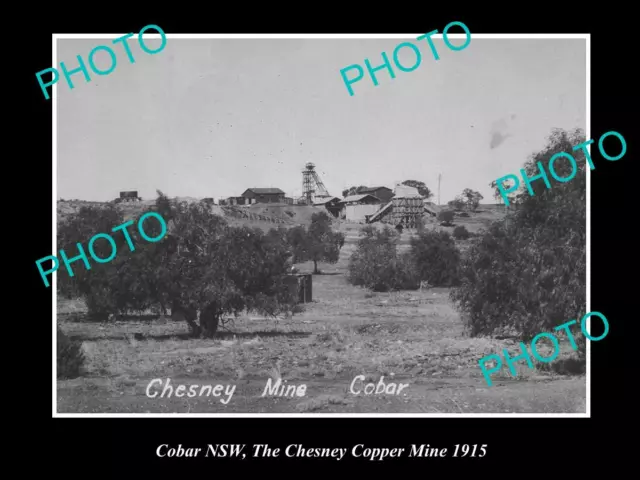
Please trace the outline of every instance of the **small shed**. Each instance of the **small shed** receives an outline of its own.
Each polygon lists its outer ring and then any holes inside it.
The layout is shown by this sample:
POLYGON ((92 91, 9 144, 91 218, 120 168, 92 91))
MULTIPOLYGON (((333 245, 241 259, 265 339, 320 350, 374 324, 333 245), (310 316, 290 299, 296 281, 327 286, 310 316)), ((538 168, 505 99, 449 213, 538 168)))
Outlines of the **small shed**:
POLYGON ((141 199, 138 195, 138 191, 121 191, 119 194, 119 200, 122 201, 140 201, 141 199))

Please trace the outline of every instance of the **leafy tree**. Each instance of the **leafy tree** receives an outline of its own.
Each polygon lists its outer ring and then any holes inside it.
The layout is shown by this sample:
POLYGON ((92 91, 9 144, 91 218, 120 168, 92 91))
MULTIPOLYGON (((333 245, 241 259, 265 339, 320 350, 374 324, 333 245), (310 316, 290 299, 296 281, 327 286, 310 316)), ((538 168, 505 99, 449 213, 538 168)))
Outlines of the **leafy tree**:
POLYGON ((464 240, 467 239, 471 236, 471 234, 464 225, 460 225, 454 228, 452 235, 456 239, 464 240))
POLYGON ((345 236, 340 232, 334 232, 332 229, 331 218, 325 211, 312 214, 311 223, 307 229, 301 226, 290 229, 287 235, 288 242, 292 250, 294 264, 310 260, 314 262, 314 273, 319 274, 317 262, 336 263, 339 258, 340 249, 344 246, 345 236))
MULTIPOLYGON (((493 180, 489 185, 493 190, 493 197, 496 203, 503 204, 505 203, 501 192, 497 184, 497 180, 493 180)), ((511 178, 503 181, 503 187, 507 190, 513 187, 514 182, 511 178)), ((509 203, 514 203, 512 199, 513 199, 514 193, 510 193, 506 195, 509 199, 509 203)))
POLYGON ((411 238, 411 254, 420 280, 427 280, 431 285, 438 286, 450 286, 456 284, 458 280, 458 271, 460 259, 460 254, 451 235, 447 232, 425 231, 416 236, 411 238))
MULTIPOLYGON (((283 230, 272 230, 265 235, 260 229, 229 226, 224 218, 214 215, 206 202, 191 203, 171 201, 160 193, 152 210, 160 212, 167 223, 167 234, 158 242, 150 243, 141 238, 135 227, 129 230, 135 248, 132 252, 123 239, 119 244, 116 257, 111 261, 71 278, 80 294, 86 298, 90 315, 104 318, 107 314, 170 307, 172 315, 183 316, 194 335, 213 336, 222 317, 226 315, 236 315, 246 310, 273 316, 285 311, 292 311, 296 303, 295 295, 285 283, 286 266, 290 253, 283 230), (200 326, 196 326, 195 319, 199 316, 200 326)), ((99 231, 108 232, 116 225, 111 222, 110 229, 95 227, 105 220, 98 216, 85 212, 70 221, 67 231, 76 232, 93 223, 94 227, 83 242, 99 231)), ((144 226, 147 234, 154 237, 153 225, 151 221, 144 226)))
POLYGON ((76 378, 81 375, 81 371, 82 367, 85 362, 85 357, 82 348, 82 342, 70 339, 58 325, 57 330, 57 350, 56 348, 57 364, 56 373, 58 379, 76 378))
MULTIPOLYGON (((547 165, 552 155, 559 152, 570 152, 576 159, 578 170, 575 178, 565 183, 557 182, 548 174, 552 187, 548 190, 542 180, 533 182, 534 197, 527 191, 515 195, 520 208, 510 212, 504 220, 495 223, 482 235, 474 239, 461 265, 461 285, 450 294, 459 311, 463 312, 472 335, 488 334, 507 330, 519 334, 526 339, 572 319, 581 318, 586 308, 586 160, 582 151, 573 152, 571 148, 585 141, 584 133, 577 129, 571 132, 555 129, 550 135, 546 146, 527 160, 523 168, 531 175, 539 174, 538 161, 548 170, 547 165)), ((559 176, 567 177, 571 171, 569 162, 556 161, 554 167, 559 176)))
POLYGON ((453 210, 460 211, 466 209, 471 211, 475 211, 479 205, 480 201, 484 198, 479 192, 466 188, 461 194, 456 196, 454 200, 447 203, 453 210))
POLYGON ((412 187, 417 189, 419 194, 427 200, 434 196, 431 191, 424 182, 413 180, 406 180, 401 184, 412 187))
POLYGON ((454 210, 456 211, 460 211, 464 209, 466 205, 466 203, 464 199, 461 195, 458 195, 452 200, 448 202, 448 206, 454 210))
POLYGON ((437 218, 440 222, 442 222, 447 225, 451 225, 454 223, 452 223, 454 219, 454 212, 449 210, 443 210, 438 213, 437 218))
POLYGON ((479 205, 481 200, 484 198, 479 192, 467 188, 462 191, 462 197, 466 205, 471 211, 475 211, 479 205))
POLYGON ((347 279, 351 284, 368 288, 378 292, 402 289, 414 289, 418 287, 418 282, 413 260, 409 254, 398 255, 396 246, 397 234, 387 226, 382 230, 375 229, 370 224, 361 230, 361 237, 358 242, 356 250, 351 256, 349 262, 347 279))
MULTIPOLYGON (((89 240, 98 233, 111 233, 112 229, 124 223, 123 216, 112 203, 104 206, 82 206, 75 215, 71 215, 64 221, 59 223, 57 233, 57 251, 64 250, 68 258, 72 258, 80 254, 77 244, 81 244, 84 252, 89 260, 91 269, 87 270, 81 260, 71 263, 70 267, 74 275, 70 276, 62 259, 57 255, 60 265, 56 274, 58 293, 69 298, 85 295, 89 293, 89 283, 87 279, 104 269, 106 265, 96 263, 90 256, 88 245, 89 240)), ((101 258, 108 258, 112 253, 110 243, 104 239, 99 239, 94 244, 94 253, 101 258)), ((122 248, 126 241, 122 233, 116 234, 112 235, 118 249, 122 248)))
POLYGON ((342 191, 342 195, 346 198, 348 196, 355 195, 359 194, 361 190, 368 188, 369 187, 363 186, 362 185, 357 187, 353 186, 349 188, 342 191))

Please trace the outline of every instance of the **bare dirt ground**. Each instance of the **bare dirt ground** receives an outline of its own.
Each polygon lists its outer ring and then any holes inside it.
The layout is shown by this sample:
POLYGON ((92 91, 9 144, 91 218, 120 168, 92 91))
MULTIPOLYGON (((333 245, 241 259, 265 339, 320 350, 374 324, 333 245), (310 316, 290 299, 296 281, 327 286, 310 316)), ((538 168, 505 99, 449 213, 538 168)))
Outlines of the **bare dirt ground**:
MULTIPOLYGON (((477 364, 481 357, 507 349, 516 355, 517 343, 509 339, 470 338, 465 335, 462 321, 448 299, 448 289, 377 294, 349 285, 345 278, 348 259, 355 247, 358 226, 340 225, 348 236, 337 265, 319 265, 324 274, 313 276, 313 302, 306 305, 306 311, 289 319, 271 320, 249 315, 236 320, 230 331, 220 330, 215 340, 189 338, 187 325, 156 316, 102 324, 82 322, 84 307, 80 301, 58 300, 58 323, 70 336, 82 340, 87 360, 84 374, 80 378, 57 381, 58 413, 493 413, 585 413, 586 376, 560 376, 538 368, 530 370, 523 361, 518 363, 518 377, 511 377, 506 367, 492 378, 494 386, 488 387, 477 364), (404 383, 409 385, 399 395, 387 394, 355 395, 348 390, 356 375, 364 375, 369 382, 404 383), (181 384, 188 388, 194 384, 198 395, 202 385, 235 385, 236 389, 227 405, 220 402, 228 396, 176 396, 176 388, 181 384), (269 378, 286 380, 288 385, 307 385, 304 397, 275 397, 263 394, 269 378), (174 389, 173 395, 160 397, 161 388, 152 387, 150 393, 159 392, 155 399, 145 395, 150 380, 168 378, 174 389)), ((558 361, 571 356, 568 340, 560 337, 561 353, 558 361)), ((312 264, 301 264, 301 270, 311 272, 312 264)), ((404 233, 401 244, 408 245, 409 234, 404 233)))

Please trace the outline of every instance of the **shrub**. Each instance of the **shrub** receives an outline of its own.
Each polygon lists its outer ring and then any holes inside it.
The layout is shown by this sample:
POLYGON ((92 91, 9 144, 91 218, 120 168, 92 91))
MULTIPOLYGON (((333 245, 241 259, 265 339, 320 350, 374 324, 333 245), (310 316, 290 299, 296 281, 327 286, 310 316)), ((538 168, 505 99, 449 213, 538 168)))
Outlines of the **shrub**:
MULTIPOLYGON (((550 158, 557 152, 571 152, 580 169, 571 182, 554 184, 548 190, 542 182, 533 182, 534 197, 526 191, 516 196, 515 200, 519 206, 502 221, 495 223, 479 237, 475 238, 461 265, 461 286, 451 292, 451 298, 467 320, 467 325, 472 335, 495 333, 503 329, 513 329, 526 339, 553 328, 571 319, 580 319, 585 312, 586 302, 586 233, 585 170, 586 160, 582 151, 572 151, 574 145, 584 142, 584 136, 580 130, 569 133, 556 129, 549 138, 548 144, 544 150, 532 156, 524 166, 529 176, 538 173, 537 162, 547 165, 550 158)), ((555 162, 558 176, 565 177, 570 173, 568 163, 555 162)))
POLYGON ((466 229, 466 227, 461 225, 454 228, 452 235, 457 240, 463 240, 467 239, 471 236, 470 232, 466 229))
POLYGON ((446 232, 426 231, 411 239, 411 255, 419 281, 427 281, 434 286, 448 286, 455 285, 458 280, 458 272, 460 261, 460 254, 451 236, 446 232))
POLYGON ((440 222, 447 224, 452 224, 452 223, 454 219, 454 212, 450 210, 444 210, 440 212, 439 211, 437 218, 440 222))
POLYGON ((479 192, 467 188, 462 191, 461 196, 467 208, 472 211, 475 211, 478 207, 483 197, 479 192))
POLYGON ((412 258, 406 254, 402 255, 397 254, 396 244, 397 234, 387 226, 380 232, 369 225, 361 229, 362 236, 358 242, 356 251, 351 255, 349 263, 347 280, 354 285, 366 287, 374 291, 379 292, 401 289, 416 289, 418 282, 412 258))
POLYGON ((456 198, 455 199, 448 202, 448 206, 452 209, 456 211, 462 211, 465 207, 466 205, 464 199, 460 196, 456 196, 456 198))
POLYGON ((314 274, 319 274, 318 265, 319 261, 334 264, 339 260, 340 249, 344 246, 345 238, 344 233, 333 231, 331 225, 331 219, 325 211, 312 214, 311 223, 308 228, 301 226, 297 226, 289 230, 286 236, 286 239, 292 250, 294 264, 310 260, 314 262, 314 274))
POLYGON ((57 378, 62 379, 80 377, 80 371, 85 359, 82 349, 82 342, 73 340, 66 336, 62 329, 58 326, 57 331, 57 378))
MULTIPOLYGON (((229 226, 225 219, 212 213, 206 202, 191 203, 171 201, 160 192, 154 209, 167 221, 167 234, 159 242, 149 243, 142 239, 135 228, 129 230, 135 250, 131 252, 123 235, 113 235, 118 247, 116 257, 110 263, 95 265, 87 272, 81 264, 75 276, 66 279, 86 300, 92 317, 104 318, 107 313, 120 314, 128 312, 170 307, 172 311, 183 314, 193 334, 198 335, 203 331, 209 337, 215 333, 220 318, 224 315, 236 315, 247 309, 271 316, 288 312, 297 304, 296 296, 285 282, 286 266, 290 254, 284 230, 271 230, 266 234, 259 229, 229 226), (200 311, 200 328, 192 321, 200 311)), ((83 244, 96 233, 105 232, 122 223, 119 219, 94 216, 85 211, 71 221, 64 233, 72 232, 83 244), (87 224, 92 226, 86 233, 82 230, 87 224)), ((151 238, 159 234, 159 226, 150 222, 146 231, 151 238)), ((97 254, 106 258, 109 252, 97 254)))

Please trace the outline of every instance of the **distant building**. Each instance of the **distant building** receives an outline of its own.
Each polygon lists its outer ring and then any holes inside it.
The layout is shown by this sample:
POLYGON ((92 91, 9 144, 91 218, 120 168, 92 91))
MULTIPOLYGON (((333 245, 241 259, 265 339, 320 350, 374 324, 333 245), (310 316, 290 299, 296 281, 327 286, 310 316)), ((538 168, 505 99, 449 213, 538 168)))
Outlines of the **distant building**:
POLYGON ((359 194, 367 194, 372 195, 380 199, 382 203, 388 203, 391 199, 395 193, 390 188, 382 186, 378 186, 376 187, 368 187, 364 189, 359 189, 359 194))
POLYGON ((412 198, 421 197, 418 190, 416 188, 401 184, 395 185, 394 195, 395 197, 404 198, 412 198))
POLYGON ((373 195, 367 194, 360 194, 349 196, 339 202, 340 208, 340 217, 348 221, 357 222, 365 222, 369 216, 378 211, 381 205, 381 200, 373 195))
POLYGON ((293 198, 289 197, 284 197, 284 203, 286 203, 288 205, 292 205, 294 202, 293 198))
POLYGON ((260 203, 285 203, 285 192, 284 192, 278 188, 248 188, 241 196, 247 200, 247 204, 260 203))
POLYGON ((248 199, 244 197, 240 196, 241 197, 228 197, 225 199, 220 200, 220 204, 223 205, 248 205, 249 203, 248 199))
POLYGON ((137 201, 141 201, 142 199, 138 196, 138 192, 136 191, 122 191, 119 194, 119 198, 116 200, 118 203, 122 202, 137 201))

